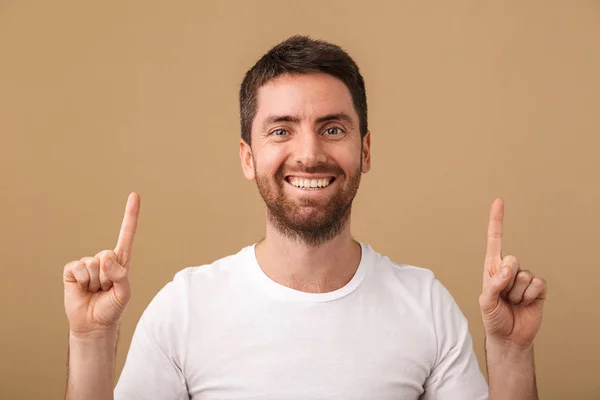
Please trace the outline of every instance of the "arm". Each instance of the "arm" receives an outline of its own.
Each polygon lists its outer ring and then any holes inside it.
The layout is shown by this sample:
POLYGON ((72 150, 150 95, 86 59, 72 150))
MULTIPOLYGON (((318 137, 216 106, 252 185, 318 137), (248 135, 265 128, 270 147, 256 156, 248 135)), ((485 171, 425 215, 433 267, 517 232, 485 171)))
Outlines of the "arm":
POLYGON ((486 340, 486 355, 490 393, 489 400, 537 400, 538 396, 534 365, 534 356, 533 345, 521 348, 486 340))
POLYGON ((71 332, 69 339, 69 367, 66 394, 66 400, 84 399, 95 400, 112 400, 115 371, 115 357, 118 332, 111 330, 106 332, 96 333, 86 336, 71 332))
POLYGON ((504 205, 501 200, 496 200, 492 206, 488 231, 488 239, 486 257, 484 265, 483 288, 479 303, 486 336, 486 357, 491 400, 538 400, 534 366, 533 341, 541 326, 544 302, 547 294, 547 285, 545 281, 528 271, 520 269, 519 261, 513 256, 502 256, 502 246, 504 205))
POLYGON ((65 311, 69 322, 70 333, 69 338, 69 368, 65 399, 108 400, 113 398, 115 367, 115 356, 119 324, 132 295, 128 277, 132 245, 136 229, 140 203, 139 196, 133 192, 129 197, 117 244, 115 250, 104 250, 92 257, 87 257, 68 263, 65 267, 63 273, 65 311))

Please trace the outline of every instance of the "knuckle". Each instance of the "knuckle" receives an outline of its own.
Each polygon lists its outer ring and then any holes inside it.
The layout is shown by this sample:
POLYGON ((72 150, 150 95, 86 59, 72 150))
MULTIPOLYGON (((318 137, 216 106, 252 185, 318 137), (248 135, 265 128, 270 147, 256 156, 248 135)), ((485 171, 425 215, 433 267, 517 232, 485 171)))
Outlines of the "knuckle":
POLYGON ((524 270, 519 272, 517 278, 521 283, 525 283, 529 282, 533 279, 533 275, 528 271, 524 270))
POLYGON ((136 231, 134 227, 129 225, 124 225, 121 229, 122 232, 129 234, 134 234, 136 231))
POLYGON ((101 270, 100 272, 99 279, 101 284, 103 285, 112 283, 112 282, 104 272, 104 271, 101 270))
POLYGON ((76 279, 79 284, 86 285, 90 282, 90 278, 88 274, 80 274, 76 276, 76 279))
POLYGON ((547 282, 544 278, 538 277, 534 278, 538 280, 539 280, 539 284, 541 284, 543 286, 547 286, 547 282))
POLYGON ((519 267, 520 264, 518 259, 514 256, 512 255, 508 255, 502 258, 505 264, 509 264, 516 267, 519 267))
POLYGON ((94 263, 87 266, 86 266, 89 273, 92 279, 96 279, 96 281, 99 277, 100 270, 100 266, 99 261, 98 263, 94 263))
POLYGON ((524 297, 522 292, 517 292, 513 291, 509 293, 508 297, 511 302, 516 304, 520 303, 523 299, 524 297))
POLYGON ((103 256, 107 251, 108 250, 103 250, 99 252, 93 257, 95 257, 101 259, 103 256))
POLYGON ((91 257, 87 256, 88 257, 83 257, 80 261, 84 263, 86 267, 90 267, 94 265, 95 263, 99 262, 99 259, 95 257, 91 257))
POLYGON ((125 269, 121 269, 123 270, 118 271, 115 277, 115 281, 120 283, 125 282, 128 280, 127 270, 125 269))
POLYGON ((80 260, 74 260, 76 261, 71 261, 65 264, 64 269, 64 271, 70 270, 74 270, 81 262, 80 260))
POLYGON ((528 302, 533 300, 537 297, 537 293, 535 293, 531 291, 526 291, 523 296, 523 301, 528 301, 528 302))
POLYGON ((105 258, 111 258, 115 257, 115 254, 113 250, 107 249, 105 250, 103 250, 96 254, 95 257, 101 260, 102 260, 105 258))
POLYGON ((126 249, 120 249, 116 255, 115 261, 119 261, 119 264, 125 267, 128 265, 131 259, 130 252, 126 249))
POLYGON ((76 262, 75 263, 73 266, 73 271, 79 272, 87 270, 86 269, 86 265, 84 262, 80 261, 76 262))

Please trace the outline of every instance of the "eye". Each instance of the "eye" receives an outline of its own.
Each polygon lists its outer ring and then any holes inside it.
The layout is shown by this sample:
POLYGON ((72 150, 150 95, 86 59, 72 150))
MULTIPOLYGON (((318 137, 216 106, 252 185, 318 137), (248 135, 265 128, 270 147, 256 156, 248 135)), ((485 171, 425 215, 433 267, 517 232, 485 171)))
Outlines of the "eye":
POLYGON ((336 127, 331 127, 327 129, 326 128, 325 134, 331 136, 333 136, 342 133, 342 131, 340 128, 336 127))
POLYGON ((277 129, 273 131, 272 130, 271 134, 277 136, 285 136, 287 133, 288 132, 284 129, 277 129))

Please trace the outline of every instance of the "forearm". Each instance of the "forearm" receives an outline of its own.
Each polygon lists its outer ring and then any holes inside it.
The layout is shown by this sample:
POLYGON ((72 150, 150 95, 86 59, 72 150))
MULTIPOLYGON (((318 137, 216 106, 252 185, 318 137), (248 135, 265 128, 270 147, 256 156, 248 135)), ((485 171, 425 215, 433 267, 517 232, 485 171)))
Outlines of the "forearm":
POLYGON ((104 333, 82 336, 70 333, 69 344, 69 364, 66 394, 66 400, 84 399, 89 400, 112 400, 114 383, 116 351, 118 333, 114 331, 104 333))
POLYGON ((486 355, 489 385, 489 400, 538 400, 538 394, 535 374, 533 345, 527 347, 521 348, 494 342, 486 340, 486 355))

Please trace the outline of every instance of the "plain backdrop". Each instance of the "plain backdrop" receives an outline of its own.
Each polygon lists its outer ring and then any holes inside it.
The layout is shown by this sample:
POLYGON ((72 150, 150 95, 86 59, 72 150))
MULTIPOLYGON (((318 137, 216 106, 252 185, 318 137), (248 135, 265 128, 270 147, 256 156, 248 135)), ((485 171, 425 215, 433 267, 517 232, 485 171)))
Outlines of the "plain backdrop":
POLYGON ((134 295, 122 325, 116 367, 120 373, 138 317, 158 290, 183 268, 212 262, 262 238, 264 230, 264 206, 253 182, 243 179, 238 158, 239 125, 237 92, 245 71, 272 46, 297 32, 339 44, 355 58, 366 80, 372 141, 372 171, 364 176, 353 210, 352 234, 395 261, 430 268, 451 291, 469 321, 481 367, 483 363, 483 333, 478 309, 489 207, 496 196, 506 199, 505 254, 517 255, 523 267, 548 280, 549 291, 544 320, 535 345, 538 382, 542 399, 600 399, 599 284, 600 124, 600 1, 369 1, 353 3, 346 1, 100 1, 0 1, 0 208, 2 227, 0 234, 0 399, 60 399, 65 393, 68 327, 63 307, 62 269, 67 262, 114 248, 128 192, 140 192, 142 205, 131 270, 134 295))

